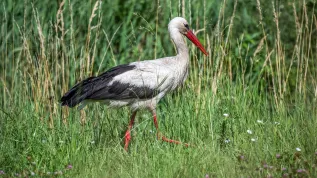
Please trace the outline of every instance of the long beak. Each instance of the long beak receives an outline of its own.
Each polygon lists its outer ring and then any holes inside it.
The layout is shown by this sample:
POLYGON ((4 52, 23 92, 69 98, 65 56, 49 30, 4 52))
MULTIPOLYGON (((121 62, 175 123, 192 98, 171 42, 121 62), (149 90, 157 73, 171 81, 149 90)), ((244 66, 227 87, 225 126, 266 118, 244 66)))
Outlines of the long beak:
POLYGON ((188 30, 186 34, 185 35, 188 39, 194 43, 207 57, 208 55, 208 54, 198 39, 193 33, 191 30, 188 30))

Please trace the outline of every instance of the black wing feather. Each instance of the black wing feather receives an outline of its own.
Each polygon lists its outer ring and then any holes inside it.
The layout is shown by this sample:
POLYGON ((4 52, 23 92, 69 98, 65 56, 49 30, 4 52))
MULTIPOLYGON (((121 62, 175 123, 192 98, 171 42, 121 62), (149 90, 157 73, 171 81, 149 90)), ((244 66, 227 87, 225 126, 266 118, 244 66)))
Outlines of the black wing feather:
MULTIPOLYGON (((135 65, 125 65, 121 65, 114 67, 102 74, 97 77, 90 77, 80 82, 73 87, 61 98, 61 102, 62 106, 66 105, 70 107, 74 107, 81 102, 86 99, 95 100, 103 100, 108 99, 112 100, 137 99, 141 99, 152 98, 158 94, 159 92, 157 88, 159 88, 161 84, 155 88, 151 88, 145 85, 143 86, 137 86, 127 83, 122 83, 114 80, 110 86, 109 84, 115 76, 119 75, 131 70, 135 69, 135 65)), ((162 83, 165 81, 163 79, 162 83)))
POLYGON ((137 99, 141 99, 152 98, 158 94, 158 92, 156 89, 152 89, 146 86, 137 86, 126 83, 122 83, 115 81, 111 85, 101 89, 100 90, 95 92, 87 98, 89 99, 100 100, 106 99, 117 100, 132 99, 136 98, 137 99))
POLYGON ((66 93, 65 93, 61 99, 61 104, 62 106, 66 105, 70 107, 74 107, 75 106, 81 102, 86 99, 94 99, 89 97, 90 96, 97 92, 107 88, 107 84, 111 81, 113 77, 134 69, 135 67, 134 65, 124 64, 125 65, 120 65, 110 69, 97 77, 90 77, 80 82, 73 87, 66 93))
MULTIPOLYGON (((166 88, 161 88, 161 85, 166 81, 167 77, 167 76, 154 88, 152 88, 144 84, 143 86, 138 86, 128 83, 123 83, 116 81, 112 81, 114 82, 110 85, 107 84, 107 86, 97 91, 95 89, 95 93, 86 98, 96 100, 100 100, 109 99, 114 100, 135 99, 146 99, 155 97, 161 91, 166 89, 169 90, 166 88)), ((165 86, 168 87, 172 87, 170 86, 165 86)))

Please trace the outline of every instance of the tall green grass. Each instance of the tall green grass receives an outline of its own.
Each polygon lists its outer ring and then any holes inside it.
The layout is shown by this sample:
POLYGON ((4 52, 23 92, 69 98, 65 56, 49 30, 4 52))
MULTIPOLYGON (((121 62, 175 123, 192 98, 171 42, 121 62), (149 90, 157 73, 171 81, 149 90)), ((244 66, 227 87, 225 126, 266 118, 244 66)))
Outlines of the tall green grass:
POLYGON ((0 176, 7 177, 17 176, 78 177, 268 177, 315 177, 317 160, 316 102, 317 90, 316 75, 317 37, 316 3, 311 0, 295 2, 265 1, 259 0, 250 2, 240 1, 206 1, 202 0, 180 1, 163 0, 151 1, 94 1, 86 2, 65 0, 58 3, 50 1, 25 2, 9 1, 1 2, 0 69, 0 172, 0 176), (119 64, 174 55, 175 51, 167 31, 167 24, 174 16, 182 16, 186 18, 209 53, 209 57, 203 55, 189 42, 191 59, 190 74, 184 87, 165 97, 159 104, 158 115, 160 129, 168 137, 174 138, 193 145, 187 148, 179 145, 172 145, 156 140, 155 130, 150 113, 143 112, 137 113, 137 122, 133 130, 132 142, 128 152, 124 151, 122 145, 130 114, 128 109, 110 110, 99 104, 93 104, 82 110, 63 108, 59 105, 59 97, 78 81, 92 75, 98 75, 107 69, 119 64))

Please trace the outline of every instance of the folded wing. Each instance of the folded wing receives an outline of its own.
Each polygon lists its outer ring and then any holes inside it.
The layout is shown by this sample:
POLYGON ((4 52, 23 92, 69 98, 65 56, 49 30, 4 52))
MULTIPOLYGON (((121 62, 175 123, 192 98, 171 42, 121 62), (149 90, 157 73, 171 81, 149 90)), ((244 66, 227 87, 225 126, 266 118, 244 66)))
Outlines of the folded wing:
POLYGON ((92 77, 88 78, 77 84, 64 95, 61 100, 62 105, 67 105, 72 108, 84 100, 88 99, 91 100, 114 100, 137 99, 145 99, 154 97, 163 91, 167 90, 171 87, 169 82, 166 80, 174 80, 168 76, 168 72, 158 65, 153 64, 150 68, 147 64, 146 69, 136 63, 125 65, 120 65, 111 69, 100 75, 96 77, 92 77))

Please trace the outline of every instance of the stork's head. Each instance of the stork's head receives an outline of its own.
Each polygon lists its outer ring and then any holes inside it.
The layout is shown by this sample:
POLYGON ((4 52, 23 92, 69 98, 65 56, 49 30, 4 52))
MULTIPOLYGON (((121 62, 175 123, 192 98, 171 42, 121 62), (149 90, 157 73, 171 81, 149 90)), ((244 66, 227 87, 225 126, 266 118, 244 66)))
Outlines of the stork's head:
POLYGON ((171 34, 172 33, 176 31, 184 35, 191 41, 206 55, 208 55, 208 54, 202 45, 197 38, 190 29, 189 26, 188 22, 184 18, 180 17, 174 17, 169 23, 168 28, 171 34))

